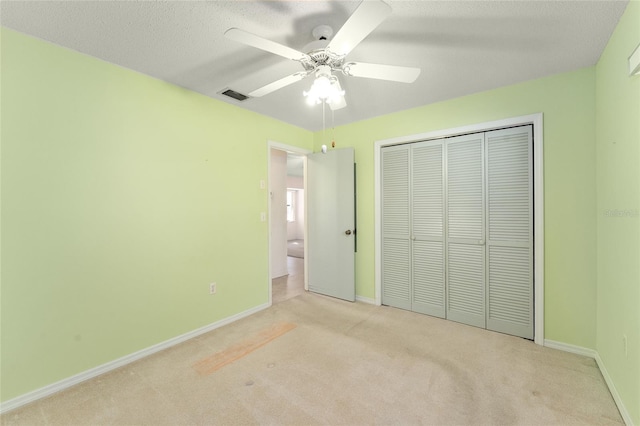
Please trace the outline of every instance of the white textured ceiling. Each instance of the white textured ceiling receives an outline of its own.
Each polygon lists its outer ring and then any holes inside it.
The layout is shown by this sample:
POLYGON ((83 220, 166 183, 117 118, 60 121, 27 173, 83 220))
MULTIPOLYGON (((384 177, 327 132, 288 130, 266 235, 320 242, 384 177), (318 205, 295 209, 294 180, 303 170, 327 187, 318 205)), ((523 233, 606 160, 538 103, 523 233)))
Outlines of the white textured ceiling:
MULTIPOLYGON (((311 77, 263 97, 239 102, 218 94, 229 87, 243 93, 302 69, 300 64, 229 40, 222 35, 228 28, 237 27, 299 50, 312 41, 311 31, 316 25, 327 24, 338 30, 358 5, 357 1, 1 1, 0 18, 4 26, 239 106, 311 130, 322 129, 321 106, 308 107, 301 93, 311 85, 311 77)), ((349 106, 334 113, 334 125, 340 125, 540 77, 596 64, 628 1, 386 1, 393 8, 393 14, 348 55, 347 60, 420 67, 423 71, 414 84, 397 83, 339 75, 349 106)), ((327 125, 331 125, 331 113, 327 109, 327 125)))

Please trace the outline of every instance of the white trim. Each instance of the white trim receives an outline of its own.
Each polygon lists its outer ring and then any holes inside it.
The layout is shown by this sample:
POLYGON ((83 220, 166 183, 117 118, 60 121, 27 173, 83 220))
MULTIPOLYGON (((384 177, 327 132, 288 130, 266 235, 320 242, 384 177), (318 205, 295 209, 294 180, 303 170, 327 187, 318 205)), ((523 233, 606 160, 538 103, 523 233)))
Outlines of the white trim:
POLYGON ((534 242, 535 246, 534 259, 534 343, 544 345, 544 191, 543 116, 542 112, 529 115, 441 130, 375 141, 374 149, 374 238, 375 252, 374 256, 375 266, 375 305, 381 305, 381 202, 380 198, 381 184, 380 170, 381 160, 381 149, 386 146, 416 142, 471 133, 489 131, 509 127, 529 124, 533 124, 533 144, 534 168, 533 172, 534 190, 534 242))
POLYGON ((534 168, 533 172, 534 188, 534 340, 536 344, 543 345, 544 341, 544 279, 545 275, 544 262, 545 257, 544 250, 544 211, 544 154, 543 131, 543 113, 530 116, 533 126, 534 134, 533 132, 534 168))
POLYGON ((598 352, 595 352, 595 360, 603 376, 611 394, 624 421, 627 426, 633 426, 633 420, 617 390, 614 383, 609 374, 598 352))
POLYGON ((546 339, 544 341, 544 346, 549 348, 571 353, 579 355, 586 356, 590 358, 595 358, 597 354, 595 350, 579 346, 569 344, 562 342, 546 339))
POLYGON ((381 283, 382 259, 381 255, 382 237, 381 214, 381 154, 381 147, 388 145, 383 141, 375 141, 374 146, 374 284, 375 304, 381 307, 381 283))
MULTIPOLYGON (((270 140, 267 140, 267 179, 268 219, 267 223, 268 229, 267 247, 268 251, 268 305, 272 306, 272 285, 271 254, 271 198, 269 194, 271 193, 271 149, 275 149, 296 154, 303 155, 303 177, 304 199, 304 253, 308 253, 307 240, 308 229, 307 212, 307 172, 306 155, 312 153, 312 151, 302 148, 270 140)), ((303 258, 304 280, 304 288, 308 291, 308 255, 303 258)))
POLYGON ((141 350, 93 368, 59 381, 6 401, 0 405, 0 414, 4 413, 71 387, 75 385, 131 363, 138 360, 168 348, 184 342, 198 336, 256 313, 269 307, 269 304, 263 304, 194 330, 141 350))
POLYGON ((636 75, 640 75, 640 43, 634 50, 628 59, 629 67, 629 75, 632 76, 636 75))
POLYGON ((371 298, 356 295, 356 302, 360 302, 368 304, 376 305, 376 300, 371 298))
POLYGON ((596 350, 573 345, 561 342, 545 339, 543 346, 588 357, 594 359, 604 379, 625 424, 629 426, 633 426, 633 422, 630 415, 613 382, 599 354, 596 350))

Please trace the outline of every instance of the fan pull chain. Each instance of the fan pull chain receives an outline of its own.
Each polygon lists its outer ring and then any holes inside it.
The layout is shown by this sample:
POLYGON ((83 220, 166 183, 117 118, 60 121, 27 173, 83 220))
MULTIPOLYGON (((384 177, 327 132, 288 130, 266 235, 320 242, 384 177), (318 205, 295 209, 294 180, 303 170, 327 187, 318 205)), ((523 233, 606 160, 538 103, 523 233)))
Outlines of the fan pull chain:
POLYGON ((322 104, 322 108, 323 126, 323 132, 322 141, 323 143, 326 139, 325 132, 326 128, 325 123, 325 103, 323 100, 322 104))
POLYGON ((332 142, 331 147, 334 148, 335 148, 336 143, 335 142, 335 118, 334 116, 335 112, 332 108, 331 115, 332 113, 332 127, 331 136, 332 142))

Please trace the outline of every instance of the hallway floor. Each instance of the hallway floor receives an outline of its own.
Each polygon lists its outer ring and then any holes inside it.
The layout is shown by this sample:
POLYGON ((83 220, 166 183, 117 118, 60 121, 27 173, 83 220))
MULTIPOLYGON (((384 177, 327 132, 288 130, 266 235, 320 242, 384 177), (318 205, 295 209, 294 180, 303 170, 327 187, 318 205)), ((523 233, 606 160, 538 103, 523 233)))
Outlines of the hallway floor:
POLYGON ((272 280, 272 303, 275 304, 299 295, 305 293, 304 286, 304 259, 295 257, 287 256, 287 265, 289 274, 272 280))

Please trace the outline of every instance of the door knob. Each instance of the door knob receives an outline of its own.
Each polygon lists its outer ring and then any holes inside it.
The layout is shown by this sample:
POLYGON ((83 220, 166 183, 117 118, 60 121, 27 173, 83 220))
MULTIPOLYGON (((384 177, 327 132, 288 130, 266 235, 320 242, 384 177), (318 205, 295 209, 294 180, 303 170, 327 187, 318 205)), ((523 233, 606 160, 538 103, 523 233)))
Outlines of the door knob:
POLYGON ((351 235, 352 231, 351 233, 351 230, 346 230, 345 233, 347 235, 351 235))

